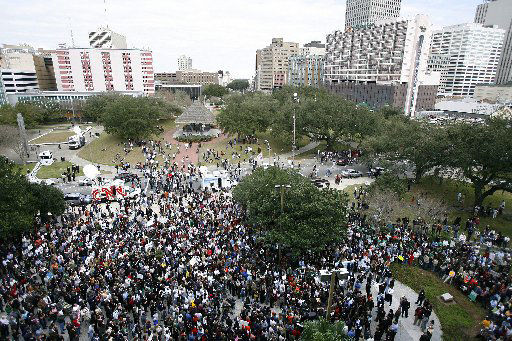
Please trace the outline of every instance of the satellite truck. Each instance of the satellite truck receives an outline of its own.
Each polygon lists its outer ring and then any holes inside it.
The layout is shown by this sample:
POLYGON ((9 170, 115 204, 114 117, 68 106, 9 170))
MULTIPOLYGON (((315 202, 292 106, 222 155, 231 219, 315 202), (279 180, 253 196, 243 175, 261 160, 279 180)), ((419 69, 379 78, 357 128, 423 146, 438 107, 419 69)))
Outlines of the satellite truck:
POLYGON ((76 126, 76 127, 72 128, 76 135, 70 136, 68 139, 68 145, 69 149, 78 149, 85 145, 85 138, 80 127, 76 126))
POLYGON ((85 145, 85 137, 82 135, 75 135, 68 138, 68 147, 73 150, 78 149, 85 145))

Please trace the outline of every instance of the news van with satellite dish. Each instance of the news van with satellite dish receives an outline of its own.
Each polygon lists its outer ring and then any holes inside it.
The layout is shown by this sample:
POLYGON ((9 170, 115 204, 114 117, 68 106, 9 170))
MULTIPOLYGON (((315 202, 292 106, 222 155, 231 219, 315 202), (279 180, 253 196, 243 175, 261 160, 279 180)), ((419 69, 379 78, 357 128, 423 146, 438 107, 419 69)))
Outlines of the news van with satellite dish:
POLYGON ((78 149, 85 145, 85 138, 81 129, 78 125, 73 128, 75 135, 72 136, 68 138, 68 145, 69 149, 78 149))

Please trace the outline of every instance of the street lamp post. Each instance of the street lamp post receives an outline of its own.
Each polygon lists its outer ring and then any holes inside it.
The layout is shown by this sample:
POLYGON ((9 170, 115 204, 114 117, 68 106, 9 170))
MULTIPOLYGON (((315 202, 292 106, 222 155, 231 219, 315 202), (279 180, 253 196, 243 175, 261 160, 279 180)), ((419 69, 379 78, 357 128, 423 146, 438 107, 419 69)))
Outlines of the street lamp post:
MULTIPOLYGON (((293 137, 292 156, 292 166, 294 166, 294 162, 296 145, 296 108, 294 104, 293 111, 293 137)), ((293 98, 294 102, 300 103, 299 102, 298 94, 294 92, 293 98)))
POLYGON ((333 268, 331 275, 330 287, 329 292, 327 307, 326 318, 326 320, 329 320, 330 315, 331 311, 332 301, 335 283, 335 279, 336 273, 334 269, 333 268))
MULTIPOLYGON (((291 188, 291 186, 289 185, 275 185, 275 188, 280 190, 280 199, 281 211, 281 215, 285 214, 284 213, 284 196, 285 190, 291 188)), ((278 254, 279 260, 279 264, 281 261, 281 249, 278 244, 278 250, 279 256, 278 254)), ((281 226, 280 224, 280 229, 282 229, 281 226)))

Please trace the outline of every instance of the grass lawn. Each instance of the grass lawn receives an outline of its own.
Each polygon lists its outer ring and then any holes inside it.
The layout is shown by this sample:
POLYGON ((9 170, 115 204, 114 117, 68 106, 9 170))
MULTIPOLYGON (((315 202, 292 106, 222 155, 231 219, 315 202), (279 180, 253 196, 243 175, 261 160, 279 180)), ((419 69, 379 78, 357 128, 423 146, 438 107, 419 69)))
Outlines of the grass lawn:
POLYGON ((40 137, 30 142, 31 144, 52 143, 62 143, 67 142, 68 138, 76 134, 72 131, 66 130, 68 131, 62 131, 52 132, 40 137))
MULTIPOLYGON (((124 158, 124 161, 134 165, 138 162, 144 162, 145 160, 141 148, 134 146, 133 150, 125 155, 123 141, 118 137, 106 133, 102 133, 99 138, 97 138, 79 150, 78 156, 93 163, 113 166, 120 163, 116 160, 116 155, 120 154, 120 158, 124 158)), ((160 157, 156 159, 161 162, 162 161, 160 157)), ((167 151, 171 152, 173 149, 167 151)))
MULTIPOLYGON (((410 200, 412 196, 416 196, 424 194, 438 198, 449 208, 449 214, 450 224, 459 215, 462 219, 463 224, 469 218, 473 217, 472 208, 474 197, 473 189, 470 184, 459 181, 448 179, 443 179, 441 185, 438 179, 431 177, 425 177, 420 183, 412 186, 410 193, 407 193, 405 200, 410 200), (456 199, 458 191, 462 193, 464 198, 462 205, 457 203, 456 199)), ((480 226, 483 230, 487 224, 496 231, 500 231, 505 235, 512 237, 512 194, 500 191, 484 200, 484 207, 490 206, 494 208, 498 208, 501 202, 505 200, 505 207, 504 214, 494 219, 491 217, 480 217, 480 226)))
MULTIPOLYGON (((67 168, 72 166, 72 163, 68 161, 64 161, 66 162, 54 162, 52 165, 48 166, 41 166, 41 167, 37 174, 37 177, 41 179, 59 178, 60 180, 62 173, 67 172, 67 168)), ((76 175, 79 176, 83 176, 83 171, 81 166, 80 168, 80 172, 76 175)))
POLYGON ((26 175, 31 172, 34 168, 36 164, 37 163, 27 163, 29 164, 22 165, 16 164, 15 167, 22 175, 26 175))
POLYGON ((413 266, 395 264, 391 264, 391 270, 395 279, 417 291, 424 289, 428 300, 432 303, 435 312, 440 320, 444 340, 469 340, 475 338, 480 328, 480 324, 485 316, 485 310, 477 304, 472 302, 463 294, 452 285, 442 282, 442 280, 432 273, 413 266), (447 292, 453 296, 456 304, 445 304, 437 298, 447 292))
MULTIPOLYGON (((127 162, 134 166, 138 162, 144 162, 145 160, 141 148, 134 146, 132 151, 125 155, 123 140, 116 136, 102 132, 100 137, 93 140, 85 146, 80 149, 78 156, 93 163, 113 166, 119 163, 119 158, 115 158, 117 154, 127 162)), ((164 129, 164 133, 154 138, 163 139, 163 134, 167 131, 175 128, 175 123, 173 118, 159 122, 159 125, 164 129)), ((173 148, 166 150, 167 153, 176 152, 175 146, 173 148)), ((162 162, 163 158, 158 155, 157 161, 162 162)))

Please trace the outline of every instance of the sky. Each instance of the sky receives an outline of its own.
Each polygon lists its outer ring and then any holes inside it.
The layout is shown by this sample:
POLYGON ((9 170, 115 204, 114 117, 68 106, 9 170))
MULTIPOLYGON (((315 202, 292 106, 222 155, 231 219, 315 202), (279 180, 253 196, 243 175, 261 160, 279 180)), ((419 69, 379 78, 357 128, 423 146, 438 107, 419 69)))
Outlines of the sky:
MULTIPOLYGON (((255 51, 268 45, 273 37, 281 37, 288 41, 304 44, 312 40, 324 41, 327 34, 344 27, 345 0, 150 0, 0 0, 0 10, 2 14, 0 22, 0 44, 13 44, 26 43, 36 48, 55 48, 61 43, 71 44, 71 30, 76 47, 88 47, 88 32, 107 25, 113 30, 127 37, 128 47, 147 48, 153 51, 155 72, 171 72, 177 70, 177 57, 184 54, 193 58, 193 68, 208 71, 227 70, 236 78, 250 78, 254 75, 255 51)), ((476 8, 484 0, 402 0, 402 16, 408 18, 419 13, 429 15, 435 28, 473 21, 476 8)))

